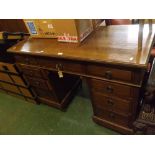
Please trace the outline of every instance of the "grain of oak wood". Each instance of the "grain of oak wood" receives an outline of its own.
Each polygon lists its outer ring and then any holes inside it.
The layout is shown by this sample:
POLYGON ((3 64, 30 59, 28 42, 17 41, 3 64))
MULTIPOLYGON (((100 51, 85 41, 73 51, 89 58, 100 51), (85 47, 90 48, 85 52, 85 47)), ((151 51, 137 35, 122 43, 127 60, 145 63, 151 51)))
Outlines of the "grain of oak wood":
POLYGON ((154 25, 153 28, 153 33, 149 34, 149 27, 146 23, 144 27, 143 38, 143 47, 141 52, 138 52, 138 39, 139 25, 130 25, 101 27, 95 32, 91 35, 79 46, 72 43, 61 43, 54 39, 34 39, 30 38, 19 43, 15 46, 7 50, 10 52, 25 54, 28 54, 44 56, 70 59, 77 60, 91 61, 109 63, 128 65, 135 67, 146 67, 148 61, 150 50, 152 46, 152 43, 154 39, 154 25))

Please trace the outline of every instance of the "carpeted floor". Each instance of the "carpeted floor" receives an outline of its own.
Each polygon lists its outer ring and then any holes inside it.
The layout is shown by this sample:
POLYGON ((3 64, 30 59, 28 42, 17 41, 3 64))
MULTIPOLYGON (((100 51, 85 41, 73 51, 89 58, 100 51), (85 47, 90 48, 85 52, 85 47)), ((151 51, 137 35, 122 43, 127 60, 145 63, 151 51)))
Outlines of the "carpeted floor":
POLYGON ((46 135, 48 134, 57 135, 106 135, 104 134, 110 135, 119 134, 111 130, 98 125, 92 121, 91 117, 93 113, 90 100, 86 90, 82 89, 83 90, 80 90, 72 101, 68 108, 66 112, 63 112, 54 108, 44 105, 37 105, 30 103, 18 98, 14 97, 1 93, 0 94, 0 134, 10 135, 11 134, 16 134, 14 135, 21 134, 27 135, 29 134, 36 135, 41 134, 46 135))

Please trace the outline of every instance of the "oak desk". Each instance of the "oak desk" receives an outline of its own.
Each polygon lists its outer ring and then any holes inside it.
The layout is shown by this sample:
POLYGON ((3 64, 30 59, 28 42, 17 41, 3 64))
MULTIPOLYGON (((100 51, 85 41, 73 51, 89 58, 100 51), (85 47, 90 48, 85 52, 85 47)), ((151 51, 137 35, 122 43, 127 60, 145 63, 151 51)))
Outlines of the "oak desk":
MULTIPOLYGON (((36 76, 37 72, 33 75, 32 72, 43 70, 49 71, 56 74, 57 78, 62 75, 64 79, 68 75, 82 76, 86 78, 90 89, 91 99, 94 113, 93 118, 94 121, 106 127, 111 128, 121 133, 128 134, 133 134, 132 124, 136 116, 137 107, 141 99, 141 95, 144 88, 144 79, 150 55, 150 51, 154 41, 154 32, 149 35, 148 25, 144 25, 143 42, 143 46, 142 51, 138 52, 138 31, 139 29, 137 25, 131 25, 129 26, 115 26, 101 27, 88 37, 83 43, 78 46, 76 44, 66 43, 60 43, 53 39, 34 39, 30 38, 19 43, 8 50, 10 52, 14 54, 17 66, 20 68, 24 75, 28 74, 25 70, 31 70, 30 76, 36 76), (58 73, 60 73, 58 77, 58 73)), ((33 84, 33 79, 28 79, 29 82, 33 84)), ((60 89, 57 93, 61 93, 60 89)), ((53 106, 52 101, 51 104, 53 106)))

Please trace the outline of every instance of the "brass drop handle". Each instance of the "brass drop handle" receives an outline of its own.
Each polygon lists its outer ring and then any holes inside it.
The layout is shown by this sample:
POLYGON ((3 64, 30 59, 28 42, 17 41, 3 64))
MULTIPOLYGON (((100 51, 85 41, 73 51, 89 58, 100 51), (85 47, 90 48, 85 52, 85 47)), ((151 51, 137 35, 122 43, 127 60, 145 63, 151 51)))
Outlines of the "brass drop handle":
POLYGON ((113 93, 113 90, 112 86, 107 86, 107 88, 106 89, 108 93, 113 93))
POLYGON ((113 106, 114 104, 114 102, 110 99, 108 99, 107 102, 108 105, 113 106))
POLYGON ((112 79, 112 72, 110 71, 106 71, 105 74, 105 78, 110 79, 112 79))
POLYGON ((56 64, 56 70, 57 68, 59 78, 63 78, 63 71, 62 73, 63 68, 62 64, 56 64))
POLYGON ((63 65, 61 64, 56 64, 56 68, 57 70, 61 70, 62 72, 63 68, 63 65))

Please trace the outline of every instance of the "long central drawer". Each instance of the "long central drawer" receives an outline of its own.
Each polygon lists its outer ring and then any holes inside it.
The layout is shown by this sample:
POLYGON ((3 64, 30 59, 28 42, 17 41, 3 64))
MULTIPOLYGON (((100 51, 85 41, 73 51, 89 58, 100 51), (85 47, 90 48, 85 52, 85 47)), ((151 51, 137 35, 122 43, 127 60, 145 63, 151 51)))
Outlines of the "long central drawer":
POLYGON ((58 70, 58 66, 59 68, 59 69, 63 71, 76 73, 79 74, 83 74, 85 71, 85 67, 80 63, 73 61, 75 62, 59 59, 51 59, 47 58, 31 57, 27 56, 23 57, 24 56, 17 55, 16 57, 15 55, 16 62, 19 63, 23 64, 24 61, 24 64, 31 65, 35 65, 49 69, 56 70, 58 70))

